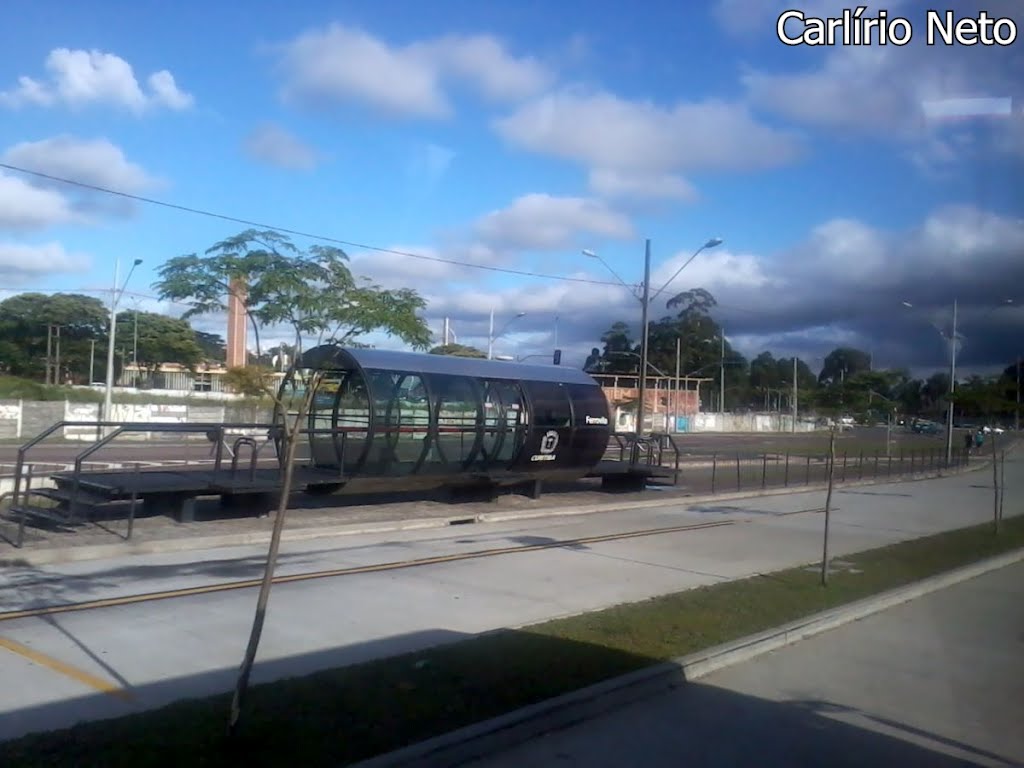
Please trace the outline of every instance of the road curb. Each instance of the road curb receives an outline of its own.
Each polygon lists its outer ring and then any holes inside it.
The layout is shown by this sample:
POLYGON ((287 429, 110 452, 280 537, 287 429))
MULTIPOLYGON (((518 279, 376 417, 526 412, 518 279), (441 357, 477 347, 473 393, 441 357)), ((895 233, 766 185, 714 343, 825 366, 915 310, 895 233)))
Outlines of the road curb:
POLYGON ((938 575, 728 643, 608 680, 354 764, 351 768, 450 768, 506 750, 548 732, 560 730, 699 679, 713 672, 748 660, 970 579, 1024 561, 1023 548, 938 575))
MULTIPOLYGON (((550 518, 675 506, 692 506, 709 503, 775 496, 822 492, 828 488, 824 482, 819 484, 676 496, 619 502, 601 502, 573 507, 550 507, 533 510, 514 510, 419 518, 371 523, 358 523, 290 530, 286 527, 282 534, 282 543, 308 541, 313 539, 443 528, 458 524, 511 522, 550 518)), ((271 533, 268 526, 266 530, 144 541, 115 541, 110 543, 43 549, 14 549, 0 559, 0 567, 28 567, 130 556, 159 554, 269 544, 271 533)), ((851 480, 835 484, 836 489, 913 482, 954 476, 978 471, 990 465, 990 459, 949 471, 937 470, 894 477, 851 480)))

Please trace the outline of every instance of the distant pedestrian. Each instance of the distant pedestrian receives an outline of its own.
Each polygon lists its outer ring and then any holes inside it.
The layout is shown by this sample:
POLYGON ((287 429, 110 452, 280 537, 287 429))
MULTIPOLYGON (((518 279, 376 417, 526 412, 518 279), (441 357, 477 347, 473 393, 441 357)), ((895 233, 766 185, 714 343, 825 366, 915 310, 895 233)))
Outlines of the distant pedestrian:
POLYGON ((976 448, 980 451, 984 444, 984 433, 982 429, 978 429, 975 435, 974 443, 976 448))
POLYGON ((974 442, 974 438, 970 432, 966 432, 964 436, 964 445, 966 453, 970 453, 972 446, 974 442))

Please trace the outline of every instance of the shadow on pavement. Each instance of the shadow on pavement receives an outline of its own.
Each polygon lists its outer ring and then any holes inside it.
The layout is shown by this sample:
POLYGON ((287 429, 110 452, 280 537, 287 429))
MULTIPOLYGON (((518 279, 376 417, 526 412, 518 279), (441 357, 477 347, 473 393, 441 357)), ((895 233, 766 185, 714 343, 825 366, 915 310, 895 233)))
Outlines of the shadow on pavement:
POLYGON ((502 753, 465 763, 476 768, 517 768, 521 766, 586 766, 590 768, 619 768, 626 765, 648 768, 717 768, 749 766, 760 768, 849 768, 923 766, 942 768, 984 765, 1011 766, 1019 763, 976 747, 899 723, 817 702, 777 702, 702 683, 686 683, 670 692, 649 698, 562 731, 552 732, 502 753), (837 716, 858 714, 861 723, 839 720, 837 716))
MULTIPOLYGON (((84 716, 96 721, 49 734, 37 734, 0 743, 0 763, 7 768, 42 765, 165 766, 342 766, 438 735, 609 677, 653 665, 657 660, 598 645, 523 631, 500 631, 473 638, 457 632, 438 629, 258 663, 239 738, 229 747, 224 730, 236 668, 221 668, 141 686, 126 686, 131 702, 108 695, 88 695, 5 713, 0 720, 0 739, 46 729, 66 729, 84 716), (368 659, 393 654, 403 655, 374 661, 368 659)), ((1003 759, 972 746, 890 722, 872 722, 869 712, 860 724, 836 720, 837 707, 819 702, 779 703, 700 683, 683 683, 667 693, 644 696, 627 706, 594 699, 585 706, 591 719, 577 717, 572 728, 513 743, 508 751, 481 758, 476 765, 695 766, 967 766, 977 757, 1003 759)), ((481 744, 479 756, 496 748, 481 744)), ((272 644, 273 629, 268 625, 267 646, 272 644)), ((246 638, 238 637, 239 655, 246 638)))

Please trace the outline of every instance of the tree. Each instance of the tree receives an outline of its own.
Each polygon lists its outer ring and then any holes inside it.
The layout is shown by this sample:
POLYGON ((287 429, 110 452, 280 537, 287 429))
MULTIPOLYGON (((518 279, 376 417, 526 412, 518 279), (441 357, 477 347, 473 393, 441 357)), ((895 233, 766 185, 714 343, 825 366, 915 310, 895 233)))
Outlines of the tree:
MULTIPOLYGON (((797 379, 798 399, 811 396, 817 387, 818 379, 806 362, 797 357, 797 379)), ((779 386, 791 391, 793 381, 793 358, 778 358, 776 362, 779 386)))
POLYGON ((256 334, 258 355, 260 327, 285 326, 291 330, 297 352, 287 375, 292 382, 305 385, 297 401, 286 402, 282 393, 272 389, 266 393, 275 401, 275 433, 283 447, 283 479, 264 572, 251 631, 231 705, 228 732, 236 732, 263 626, 294 475, 296 453, 300 434, 322 375, 317 370, 307 374, 299 369, 304 338, 311 337, 319 344, 343 344, 371 331, 382 331, 422 350, 429 346, 431 332, 418 312, 426 305, 423 299, 412 289, 385 290, 364 279, 357 281, 346 264, 348 256, 339 248, 315 245, 302 252, 285 236, 272 231, 248 230, 208 248, 203 257, 191 254, 170 259, 160 270, 160 279, 155 287, 162 299, 189 303, 188 316, 224 310, 227 287, 237 278, 247 287, 246 312, 256 334))
POLYGON ((471 346, 454 343, 448 343, 450 344, 437 346, 430 350, 430 354, 443 355, 472 358, 486 359, 487 355, 482 351, 471 346))
MULTIPOLYGON (((86 381, 94 341, 98 347, 108 338, 109 311, 99 299, 79 294, 58 294, 23 293, 11 297, 0 303, 0 360, 6 372, 16 376, 44 379, 47 361, 47 325, 59 325, 61 375, 54 378, 62 382, 68 376, 74 381, 86 381)), ((54 362, 56 358, 56 339, 52 339, 51 346, 54 362)))
POLYGON ((276 384, 273 369, 264 366, 254 365, 230 367, 223 376, 223 382, 226 387, 233 392, 248 397, 263 397, 276 384))
POLYGON ((835 349, 825 358, 822 369, 819 375, 819 383, 832 383, 839 382, 860 372, 871 370, 871 359, 868 353, 850 347, 840 347, 835 349))
POLYGON ((226 361, 226 344, 222 336, 217 334, 194 330, 195 339, 202 353, 202 358, 204 362, 211 363, 222 363, 226 361))
POLYGON ((137 364, 151 372, 162 364, 175 363, 193 371, 203 357, 203 351, 190 324, 185 320, 148 312, 124 312, 117 315, 117 337, 123 340, 123 345, 129 357, 137 352, 137 364))
POLYGON ((694 316, 708 316, 711 309, 717 306, 717 302, 711 294, 705 288, 696 288, 678 294, 669 299, 666 306, 670 309, 679 308, 678 317, 682 319, 687 319, 694 316))
POLYGON ((634 355, 638 353, 639 349, 634 349, 634 344, 630 338, 629 326, 625 322, 617 321, 600 337, 604 347, 601 360, 601 373, 632 373, 638 369, 639 361, 634 355))
POLYGON ((936 414, 944 410, 950 387, 950 378, 948 373, 940 372, 932 375, 923 383, 921 390, 922 407, 921 413, 936 414))

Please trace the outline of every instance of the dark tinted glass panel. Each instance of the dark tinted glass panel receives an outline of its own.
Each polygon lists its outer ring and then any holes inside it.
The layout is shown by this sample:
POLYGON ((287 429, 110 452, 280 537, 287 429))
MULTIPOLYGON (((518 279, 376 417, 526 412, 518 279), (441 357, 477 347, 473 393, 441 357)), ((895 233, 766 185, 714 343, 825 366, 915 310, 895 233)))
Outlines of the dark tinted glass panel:
POLYGON ((608 402, 600 387, 575 384, 569 384, 567 388, 573 403, 575 432, 573 438, 573 460, 582 464, 589 464, 598 462, 605 453, 609 435, 613 428, 610 423, 608 402))
POLYGON ((318 466, 338 466, 338 461, 333 430, 335 404, 339 387, 347 372, 343 371, 328 371, 321 378, 311 401, 308 416, 309 429, 314 431, 310 433, 310 444, 312 463, 318 466))
POLYGON ((561 428, 570 426, 571 418, 571 411, 566 386, 561 384, 542 382, 525 382, 525 386, 532 400, 533 424, 536 428, 561 428))
POLYGON ((514 382, 493 380, 484 383, 484 410, 485 430, 482 449, 482 460, 490 466, 503 465, 513 459, 521 443, 525 427, 524 418, 525 411, 519 386, 514 382))
POLYGON ((359 467, 367 443, 370 399, 365 380, 359 373, 353 371, 347 374, 341 382, 336 420, 337 434, 336 439, 338 453, 341 455, 345 472, 354 472, 359 467))
POLYGON ((576 427, 596 426, 607 427, 610 423, 608 401, 600 387, 575 384, 570 384, 566 386, 573 403, 576 427))
POLYGON ((397 381, 401 375, 396 373, 367 370, 370 397, 373 407, 372 442, 369 454, 363 470, 372 474, 384 474, 389 472, 393 459, 393 448, 391 441, 394 426, 392 422, 393 412, 390 406, 395 393, 397 381))
POLYGON ((436 413, 437 435, 432 447, 428 461, 434 464, 459 466, 471 457, 477 442, 478 421, 482 407, 481 394, 474 379, 458 376, 431 375, 429 380, 436 413))
POLYGON ((392 471, 404 474, 412 472, 419 462, 429 431, 429 405, 423 380, 420 375, 412 373, 399 374, 385 420, 387 431, 387 439, 392 449, 392 471))

